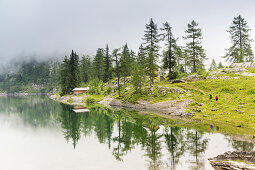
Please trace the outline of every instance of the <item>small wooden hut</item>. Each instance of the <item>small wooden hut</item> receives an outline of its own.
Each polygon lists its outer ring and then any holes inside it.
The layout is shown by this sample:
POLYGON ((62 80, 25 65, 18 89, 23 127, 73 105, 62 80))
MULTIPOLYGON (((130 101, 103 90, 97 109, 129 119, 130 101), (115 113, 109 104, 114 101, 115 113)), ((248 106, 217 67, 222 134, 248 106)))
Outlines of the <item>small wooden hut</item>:
POLYGON ((89 87, 82 87, 80 88, 76 88, 72 90, 73 92, 73 94, 81 94, 86 93, 89 89, 89 87))

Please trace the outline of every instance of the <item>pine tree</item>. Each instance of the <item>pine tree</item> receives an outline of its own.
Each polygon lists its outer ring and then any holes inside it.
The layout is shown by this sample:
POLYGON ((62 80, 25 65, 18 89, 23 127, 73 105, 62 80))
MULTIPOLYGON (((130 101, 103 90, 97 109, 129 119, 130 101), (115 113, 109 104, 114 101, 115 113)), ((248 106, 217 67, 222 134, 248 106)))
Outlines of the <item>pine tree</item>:
POLYGON ((224 67, 222 63, 220 61, 218 67, 219 69, 224 67))
POLYGON ((152 86, 154 79, 154 72, 156 68, 157 70, 157 63, 159 55, 158 53, 159 49, 159 45, 158 44, 159 40, 159 36, 157 26, 153 21, 151 18, 149 24, 146 24, 146 28, 143 40, 145 41, 144 43, 145 47, 144 47, 146 54, 146 67, 149 73, 150 86, 152 86))
POLYGON ((239 17, 234 17, 232 24, 227 32, 229 32, 231 37, 232 45, 229 49, 226 49, 226 54, 224 57, 225 59, 226 57, 228 61, 233 62, 242 62, 246 60, 247 61, 251 61, 254 59, 254 55, 251 46, 251 42, 253 41, 250 37, 250 36, 249 32, 250 30, 245 19, 241 17, 241 15, 237 16, 239 17))
POLYGON ((126 77, 131 75, 132 65, 132 61, 131 56, 127 43, 123 46, 123 48, 120 60, 120 65, 121 73, 123 74, 124 80, 124 85, 125 83, 126 77))
POLYGON ((61 95, 70 94, 74 88, 78 86, 80 82, 79 71, 79 56, 72 50, 70 57, 70 59, 69 60, 66 56, 64 59, 62 65, 61 63, 60 72, 60 81, 61 91, 62 89, 61 95))
POLYGON ((111 58, 109 50, 108 43, 104 51, 104 82, 106 82, 112 78, 112 65, 111 58))
POLYGON ((87 56, 83 56, 81 61, 80 68, 81 81, 85 83, 89 82, 91 80, 92 74, 92 63, 90 58, 87 54, 87 56))
POLYGON ((142 45, 143 44, 141 44, 138 51, 137 58, 137 63, 143 67, 144 68, 145 68, 146 62, 146 54, 144 49, 142 45))
POLYGON ((137 63, 136 63, 134 67, 132 68, 134 68, 132 78, 132 84, 135 90, 135 93, 137 93, 141 94, 142 92, 142 88, 145 81, 145 72, 142 66, 143 65, 141 65, 137 63))
POLYGON ((201 45, 202 36, 201 29, 202 28, 198 28, 198 23, 193 20, 188 26, 187 30, 184 32, 187 34, 184 38, 189 41, 186 45, 187 54, 188 58, 188 62, 190 62, 191 66, 191 70, 192 72, 196 72, 200 69, 204 67, 204 65, 203 63, 206 58, 206 56, 204 50, 201 45))
POLYGON ((171 76, 173 76, 174 68, 176 65, 176 53, 175 53, 177 49, 176 40, 173 36, 172 32, 172 28, 169 24, 168 22, 167 22, 163 24, 163 28, 160 29, 164 32, 162 34, 163 38, 166 42, 165 44, 167 49, 166 50, 163 55, 163 68, 168 70, 168 77, 171 78, 175 78, 171 76))
POLYGON ((121 54, 119 53, 119 49, 114 49, 112 53, 112 59, 115 63, 115 71, 117 78, 118 89, 119 97, 121 96, 120 91, 120 58, 121 54))
POLYGON ((72 49, 72 52, 70 56, 69 66, 70 68, 69 86, 70 92, 76 87, 78 86, 80 82, 79 71, 79 57, 72 49))
POLYGON ((212 71, 217 69, 217 65, 214 59, 213 58, 211 65, 210 64, 210 69, 208 70, 212 71))
POLYGON ((103 80, 104 78, 104 69, 105 71, 104 64, 104 50, 101 48, 100 47, 97 51, 96 56, 94 58, 93 63, 93 67, 94 77, 98 79, 99 80, 103 80))
POLYGON ((69 87, 68 87, 69 85, 69 81, 68 83, 70 75, 69 72, 70 74, 69 65, 69 60, 66 55, 60 67, 60 83, 61 91, 61 95, 69 94, 71 92, 69 87))
POLYGON ((182 65, 181 64, 181 63, 184 59, 184 55, 181 47, 177 46, 175 54, 176 54, 176 70, 179 74, 182 65))

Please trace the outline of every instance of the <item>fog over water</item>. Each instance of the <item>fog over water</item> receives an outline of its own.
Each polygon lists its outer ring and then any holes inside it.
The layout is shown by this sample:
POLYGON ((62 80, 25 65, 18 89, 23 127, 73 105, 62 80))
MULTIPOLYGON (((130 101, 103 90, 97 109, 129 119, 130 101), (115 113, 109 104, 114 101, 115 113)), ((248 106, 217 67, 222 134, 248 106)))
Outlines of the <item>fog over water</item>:
MULTIPOLYGON (((182 38, 188 23, 193 19, 197 21, 202 29, 204 39, 203 43, 208 59, 205 64, 211 63, 212 57, 218 61, 226 62, 221 57, 225 54, 225 49, 230 46, 229 34, 225 31, 229 28, 233 18, 240 14, 247 20, 251 31, 252 38, 255 39, 255 27, 254 0, 233 1, 227 0, 216 0, 212 1, 206 0, 158 0, 160 1, 147 0, 82 0, 0 0, 0 19, 1 23, 0 32, 0 56, 1 64, 11 61, 14 58, 25 58, 33 56, 44 58, 53 57, 61 57, 65 55, 69 55, 72 48, 80 55, 87 54, 94 55, 98 47, 104 48, 107 42, 111 50, 122 46, 127 42, 130 48, 136 51, 141 43, 145 28, 145 24, 148 23, 150 18, 153 18, 156 23, 161 26, 163 22, 168 21, 172 26, 175 37, 179 37, 179 44, 183 46, 185 42, 182 38)), ((254 43, 252 45, 254 51, 254 43)))

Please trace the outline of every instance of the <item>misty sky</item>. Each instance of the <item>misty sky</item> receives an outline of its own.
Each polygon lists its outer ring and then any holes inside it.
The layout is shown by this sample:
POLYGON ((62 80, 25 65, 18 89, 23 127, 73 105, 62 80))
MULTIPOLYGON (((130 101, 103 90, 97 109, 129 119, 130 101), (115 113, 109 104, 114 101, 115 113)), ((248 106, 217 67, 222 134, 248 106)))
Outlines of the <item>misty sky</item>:
MULTIPOLYGON (((217 62, 226 60, 221 58, 225 53, 225 49, 230 46, 230 42, 229 35, 226 31, 229 27, 234 17, 240 14, 246 19, 251 30, 251 36, 255 40, 255 0, 0 0, 0 19, 1 23, 0 30, 0 58, 2 62, 18 57, 19 58, 35 56, 46 57, 57 57, 65 55, 69 55, 73 48, 80 56, 84 54, 94 55, 98 47, 104 48, 107 42, 111 50, 122 46, 127 42, 130 48, 136 51, 141 43, 145 28, 145 24, 149 22, 152 17, 159 27, 163 22, 168 21, 172 26, 175 37, 180 37, 178 43, 183 46, 185 42, 182 38, 188 23, 193 19, 198 22, 203 34, 203 45, 209 59, 206 63, 210 63, 213 57, 217 62)), ((255 51, 254 44, 252 42, 253 51, 255 51)))

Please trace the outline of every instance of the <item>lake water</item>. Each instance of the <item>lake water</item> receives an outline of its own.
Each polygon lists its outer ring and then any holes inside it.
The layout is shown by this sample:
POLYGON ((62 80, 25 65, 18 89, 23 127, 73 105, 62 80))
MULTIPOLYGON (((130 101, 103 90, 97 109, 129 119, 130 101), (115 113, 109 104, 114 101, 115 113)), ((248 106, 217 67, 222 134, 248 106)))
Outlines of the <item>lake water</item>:
POLYGON ((155 117, 152 118, 148 115, 142 115, 132 111, 121 110, 115 111, 98 107, 92 108, 89 113, 75 113, 70 106, 64 105, 53 101, 45 97, 0 97, 0 169, 7 170, 97 170, 103 170, 107 169, 111 170, 130 169, 134 170, 151 169, 178 169, 182 170, 197 169, 213 169, 209 163, 208 158, 214 157, 227 151, 240 150, 253 150, 254 146, 252 143, 239 141, 227 136, 218 133, 217 128, 213 128, 212 132, 185 128, 181 128, 177 126, 177 122, 155 117))

